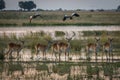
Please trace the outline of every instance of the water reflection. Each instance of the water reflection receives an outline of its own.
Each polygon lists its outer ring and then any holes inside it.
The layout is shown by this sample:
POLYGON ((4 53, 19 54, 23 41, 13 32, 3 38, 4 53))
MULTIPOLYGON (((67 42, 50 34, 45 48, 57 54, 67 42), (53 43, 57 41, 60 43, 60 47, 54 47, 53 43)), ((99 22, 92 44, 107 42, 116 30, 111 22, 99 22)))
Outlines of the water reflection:
POLYGON ((67 62, 57 63, 53 62, 55 63, 36 62, 0 62, 0 80, 119 80, 120 76, 120 63, 73 63, 67 62))

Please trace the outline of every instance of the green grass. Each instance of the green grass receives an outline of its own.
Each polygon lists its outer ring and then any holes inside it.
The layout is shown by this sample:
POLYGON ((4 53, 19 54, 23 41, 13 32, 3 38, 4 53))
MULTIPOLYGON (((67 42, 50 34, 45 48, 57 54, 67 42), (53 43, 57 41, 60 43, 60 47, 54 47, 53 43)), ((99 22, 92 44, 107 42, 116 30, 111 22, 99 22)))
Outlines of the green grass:
POLYGON ((4 23, 0 23, 0 26, 4 26, 2 27, 6 26, 4 27, 8 26, 6 27, 11 26, 17 26, 17 24, 13 23, 14 24, 6 23, 2 24, 4 23))
POLYGON ((16 71, 22 71, 23 69, 22 65, 18 63, 14 64, 15 63, 10 63, 9 66, 9 71, 13 72, 16 71))
POLYGON ((61 37, 65 35, 66 34, 62 31, 55 31, 55 37, 61 37))
POLYGON ((43 65, 39 64, 36 66, 36 70, 40 71, 43 70, 41 71, 45 70, 48 70, 48 68, 46 64, 41 64, 43 65))
POLYGON ((70 68, 70 64, 59 64, 53 67, 53 72, 55 73, 59 73, 57 74, 63 75, 67 73, 69 73, 70 68))
POLYGON ((62 25, 66 26, 69 25, 84 26, 102 25, 120 25, 120 12, 108 12, 106 11, 102 12, 98 12, 82 11, 50 11, 34 12, 28 12, 12 11, 1 11, 0 14, 0 24, 1 28, 3 26, 64 26, 62 25), (65 14, 70 15, 71 15, 72 12, 76 12, 81 15, 79 16, 81 17, 77 17, 72 20, 70 20, 62 21, 63 17, 65 14), (33 19, 31 25, 29 22, 29 16, 34 14, 36 13, 40 13, 43 17, 44 18, 39 17, 35 19, 33 19))

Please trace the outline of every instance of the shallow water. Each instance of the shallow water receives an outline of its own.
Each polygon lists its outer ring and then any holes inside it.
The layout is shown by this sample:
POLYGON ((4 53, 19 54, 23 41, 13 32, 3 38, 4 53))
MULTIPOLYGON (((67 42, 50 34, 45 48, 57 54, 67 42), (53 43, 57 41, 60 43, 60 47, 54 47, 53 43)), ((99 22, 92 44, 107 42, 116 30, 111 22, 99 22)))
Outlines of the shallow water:
POLYGON ((66 33, 67 32, 70 34, 68 35, 72 35, 72 31, 74 31, 76 33, 76 37, 74 38, 78 39, 79 37, 79 35, 83 35, 84 34, 78 32, 85 31, 120 31, 120 26, 40 26, 30 27, 32 26, 25 27, 19 26, 21 27, 0 27, 0 36, 7 35, 9 36, 14 34, 15 35, 19 38, 20 37, 22 37, 29 34, 37 32, 43 31, 47 34, 52 36, 51 37, 56 39, 55 36, 55 31, 62 31, 66 33))
POLYGON ((44 31, 49 31, 47 32, 51 31, 49 32, 54 31, 94 31, 95 30, 100 31, 104 30, 109 31, 120 31, 120 26, 41 26, 29 27, 31 26, 25 27, 20 27, 22 26, 18 27, 0 27, 0 32, 5 32, 3 31, 9 32, 13 31, 14 32, 18 32, 18 33, 22 32, 26 31, 24 32, 29 31, 33 31, 34 32, 43 30, 44 31))
MULTIPOLYGON (((17 59, 18 57, 17 58, 17 53, 15 50, 12 54, 12 58, 9 56, 10 57, 6 56, 5 57, 4 61, 55 61, 59 62, 59 53, 58 55, 57 53, 55 57, 55 53, 53 55, 51 51, 46 52, 46 54, 44 57, 43 54, 42 52, 39 52, 37 56, 35 53, 36 52, 33 52, 29 49, 25 49, 27 48, 23 49, 22 49, 19 54, 19 60, 17 59)), ((64 61, 75 62, 84 62, 88 61, 91 62, 96 62, 95 58, 95 54, 93 53, 91 54, 90 59, 91 60, 87 60, 86 53, 87 52, 72 52, 69 54, 69 58, 67 55, 66 58, 64 52, 62 52, 60 57, 60 61, 64 61)), ((107 60, 105 55, 104 53, 103 60, 102 59, 102 53, 98 53, 100 54, 97 56, 97 62, 109 62, 109 60, 107 60)), ((113 62, 119 62, 120 58, 120 56, 114 55, 113 58, 113 62)), ((110 59, 110 62, 112 62, 112 56, 108 59, 110 59)), ((5 53, 7 52, 6 50, 5 53)))

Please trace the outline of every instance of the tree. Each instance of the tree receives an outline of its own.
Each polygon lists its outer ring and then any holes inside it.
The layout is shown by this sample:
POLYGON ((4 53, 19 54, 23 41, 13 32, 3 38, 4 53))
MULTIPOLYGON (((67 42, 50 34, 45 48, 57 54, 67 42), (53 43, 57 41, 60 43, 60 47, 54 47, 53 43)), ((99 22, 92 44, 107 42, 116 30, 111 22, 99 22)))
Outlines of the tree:
POLYGON ((19 3, 19 7, 22 9, 24 9, 24 5, 23 7, 24 3, 25 2, 21 1, 19 3))
POLYGON ((5 4, 4 0, 0 0, 0 10, 4 9, 5 8, 5 4))
POLYGON ((30 11, 31 9, 36 8, 36 4, 32 1, 20 1, 19 3, 19 7, 22 9, 30 11))
POLYGON ((117 9, 117 11, 120 11, 120 4, 117 9))

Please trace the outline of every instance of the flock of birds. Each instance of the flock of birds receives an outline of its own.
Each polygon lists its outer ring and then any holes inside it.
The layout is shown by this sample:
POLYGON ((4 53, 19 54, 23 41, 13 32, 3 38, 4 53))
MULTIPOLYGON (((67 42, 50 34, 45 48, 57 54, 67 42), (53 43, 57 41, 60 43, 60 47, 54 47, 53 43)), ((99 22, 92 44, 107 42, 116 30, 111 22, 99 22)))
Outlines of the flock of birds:
MULTIPOLYGON (((74 16, 75 17, 79 17, 80 15, 77 13, 73 13, 70 15, 64 15, 63 20, 64 21, 68 19, 72 20, 74 16)), ((33 15, 29 17, 29 19, 31 24, 32 19, 34 19, 38 17, 42 17, 41 18, 43 17, 39 14, 35 14, 33 15)))

